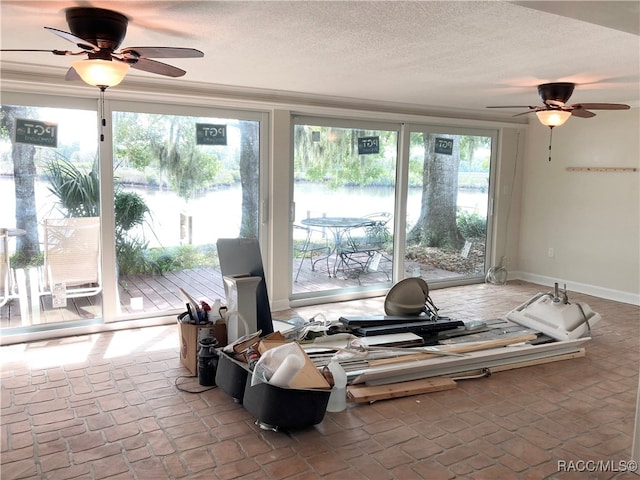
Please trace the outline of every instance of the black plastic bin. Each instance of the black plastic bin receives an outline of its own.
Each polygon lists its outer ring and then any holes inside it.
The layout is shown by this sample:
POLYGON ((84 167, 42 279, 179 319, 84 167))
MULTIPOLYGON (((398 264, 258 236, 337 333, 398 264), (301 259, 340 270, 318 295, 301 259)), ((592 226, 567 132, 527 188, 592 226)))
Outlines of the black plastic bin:
POLYGON ((219 357, 215 379, 215 384, 232 398, 237 403, 243 403, 244 392, 249 371, 243 364, 234 360, 225 353, 220 350, 218 352, 219 357))
POLYGON ((261 428, 270 429, 301 429, 320 423, 324 418, 331 390, 327 389, 303 389, 283 388, 265 383, 261 383, 251 386, 251 373, 245 363, 236 360, 220 350, 217 370, 215 379, 216 385, 229 395, 238 403, 242 403, 246 410, 254 416, 261 428))
POLYGON ((281 388, 267 383, 261 383, 251 386, 251 376, 247 376, 243 405, 257 420, 262 428, 282 429, 299 429, 318 424, 323 420, 331 391, 327 390, 281 388))

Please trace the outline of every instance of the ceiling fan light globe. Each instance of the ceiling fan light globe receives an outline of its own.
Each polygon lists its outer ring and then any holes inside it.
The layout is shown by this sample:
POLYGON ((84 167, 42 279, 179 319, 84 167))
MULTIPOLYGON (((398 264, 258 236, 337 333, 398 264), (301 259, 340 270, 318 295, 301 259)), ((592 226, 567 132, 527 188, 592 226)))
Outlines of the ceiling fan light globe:
POLYGON ((129 68, 128 64, 123 62, 97 59, 88 59, 73 62, 72 66, 85 83, 103 88, 116 86, 122 81, 128 72, 129 68))
POLYGON ((568 120, 571 115, 571 111, 557 110, 542 110, 535 113, 541 123, 546 126, 550 127, 554 127, 562 125, 568 120))

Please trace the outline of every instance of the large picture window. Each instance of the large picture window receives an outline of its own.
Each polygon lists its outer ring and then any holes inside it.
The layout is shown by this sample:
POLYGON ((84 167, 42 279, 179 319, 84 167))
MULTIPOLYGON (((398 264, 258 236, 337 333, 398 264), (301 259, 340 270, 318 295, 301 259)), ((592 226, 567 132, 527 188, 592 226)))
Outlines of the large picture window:
POLYGON ((484 277, 485 271, 487 244, 487 232, 492 142, 492 136, 461 133, 451 133, 427 131, 410 131, 406 217, 406 237, 404 253, 405 276, 419 276, 432 283, 484 277))
POLYGON ((375 292, 406 277, 422 277, 431 285, 451 285, 484 279, 487 264, 490 184, 495 132, 464 129, 449 129, 409 125, 386 128, 369 125, 361 127, 343 120, 301 118, 294 123, 293 182, 295 217, 292 228, 292 300, 308 303, 330 296, 341 297, 375 292), (399 137, 403 147, 398 149, 399 137))
POLYGON ((295 220, 293 224, 292 289, 293 295, 319 295, 330 292, 360 291, 389 286, 393 276, 393 216, 395 208, 395 191, 398 131, 371 125, 346 126, 333 124, 314 123, 301 120, 294 126, 294 186, 295 220))
POLYGON ((0 231, 0 316, 2 329, 40 329, 62 324, 75 324, 99 321, 102 316, 102 280, 101 263, 99 178, 96 111, 3 104, 1 112, 0 159, 0 231))
POLYGON ((225 296, 215 245, 219 237, 260 238, 260 225, 262 114, 245 112, 234 117, 232 110, 219 114, 201 109, 181 109, 181 115, 153 109, 148 112, 113 107, 123 105, 116 101, 105 104, 106 124, 100 130, 96 110, 3 104, 0 143, 0 314, 2 329, 10 329, 16 334, 129 319, 173 316, 185 308, 181 288, 197 298, 212 301, 225 296), (102 132, 109 148, 98 142, 102 132))
POLYGON ((225 300, 216 247, 217 238, 259 238, 258 206, 260 191, 260 121, 228 118, 113 111, 113 155, 115 202, 115 240, 120 314, 161 314, 184 308, 184 298, 179 291, 181 287, 196 298, 225 300))
MULTIPOLYGON (((2 107, 0 149, 0 318, 3 329, 36 329, 155 317, 172 318, 185 308, 181 287, 197 298, 213 300, 225 297, 216 246, 218 238, 248 237, 267 242, 265 224, 290 225, 290 248, 283 254, 279 243, 265 260, 266 273, 289 255, 290 277, 276 275, 270 279, 279 303, 288 292, 291 302, 318 303, 336 297, 351 298, 383 294, 395 281, 418 275, 435 287, 484 279, 491 238, 491 165, 495 158, 496 132, 383 122, 294 116, 292 120, 291 193, 294 210, 269 209, 264 153, 266 115, 262 113, 112 101, 105 103, 106 125, 101 128, 94 103, 78 101, 73 108, 58 108, 54 98, 30 107, 12 99, 2 107), (31 135, 36 127, 55 136, 31 135)), ((275 171, 276 186, 283 177, 275 171)), ((280 157, 276 169, 285 164, 280 157)))

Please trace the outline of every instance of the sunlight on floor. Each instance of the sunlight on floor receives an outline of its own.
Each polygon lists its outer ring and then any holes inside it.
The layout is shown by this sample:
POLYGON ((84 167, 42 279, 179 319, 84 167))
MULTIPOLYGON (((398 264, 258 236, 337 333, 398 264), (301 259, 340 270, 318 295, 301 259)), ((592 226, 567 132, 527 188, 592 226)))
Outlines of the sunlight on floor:
POLYGON ((119 331, 114 333, 109 345, 104 355, 104 359, 124 356, 136 351, 140 352, 144 351, 148 352, 171 349, 178 349, 177 328, 173 325, 167 326, 147 327, 142 329, 119 331))
POLYGON ((23 344, 18 344, 2 348, 2 353, 0 357, 0 365, 4 365, 16 362, 23 362, 30 368, 34 369, 68 365, 86 362, 99 337, 98 334, 74 337, 58 340, 46 341, 23 344))
POLYGON ((78 364, 88 362, 91 355, 102 349, 97 344, 100 340, 104 341, 108 338, 108 347, 100 358, 109 359, 130 355, 134 352, 153 352, 165 350, 175 350, 178 356, 178 337, 175 325, 163 325, 165 326, 150 327, 106 333, 84 335, 38 342, 18 344, 6 346, 0 349, 0 367, 4 368, 13 363, 23 363, 32 369, 37 369, 78 364))

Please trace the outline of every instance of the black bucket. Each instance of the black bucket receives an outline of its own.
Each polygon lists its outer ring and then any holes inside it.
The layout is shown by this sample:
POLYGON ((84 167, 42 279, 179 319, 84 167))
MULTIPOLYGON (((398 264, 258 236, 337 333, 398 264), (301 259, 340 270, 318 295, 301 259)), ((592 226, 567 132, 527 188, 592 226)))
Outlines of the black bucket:
POLYGON ((199 384, 203 386, 211 386, 215 385, 215 379, 218 362, 218 355, 216 349, 218 342, 216 338, 205 338, 199 341, 198 364, 198 370, 199 384))

